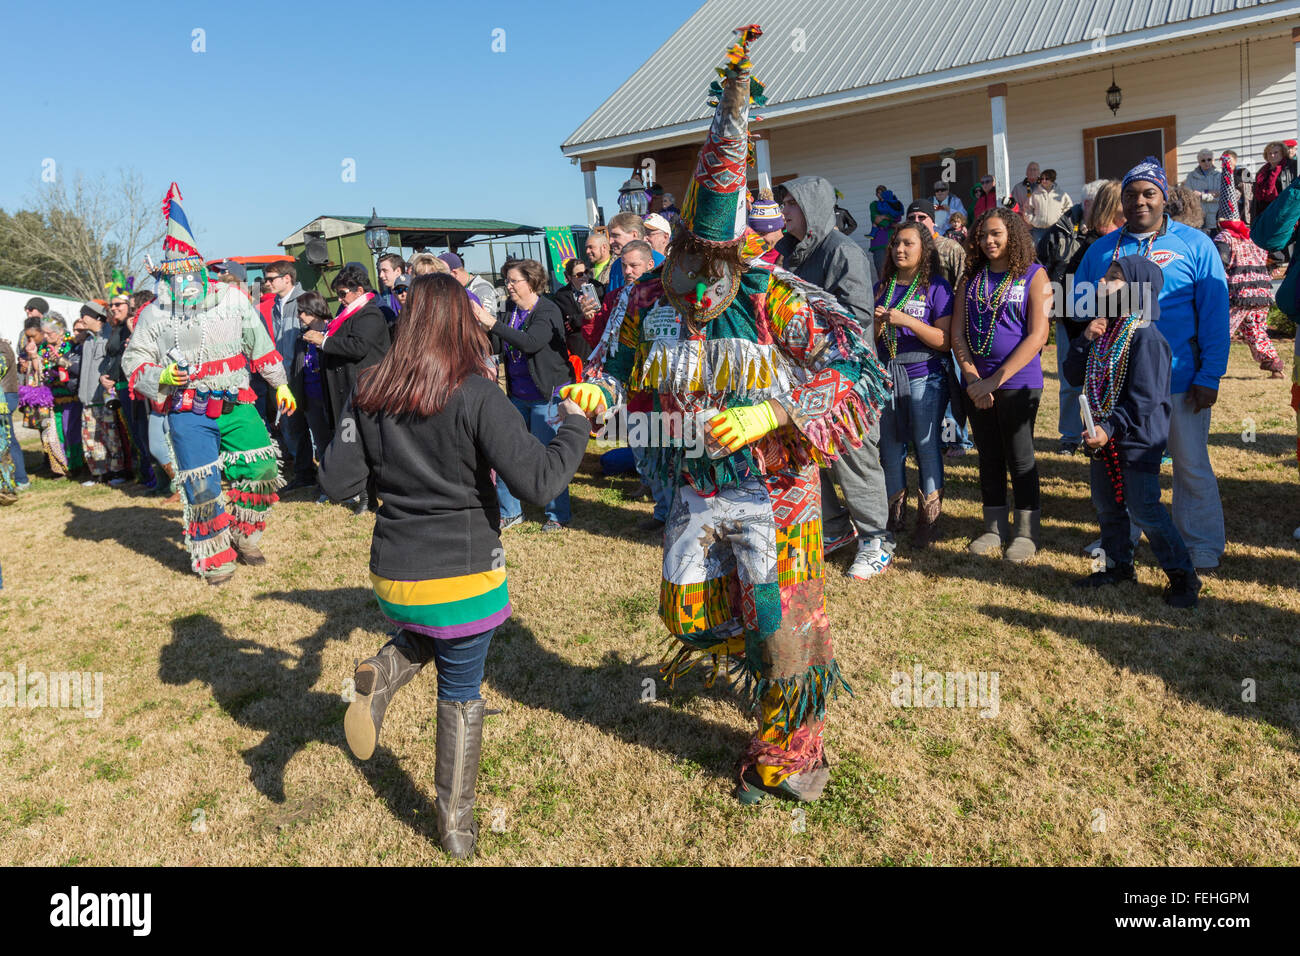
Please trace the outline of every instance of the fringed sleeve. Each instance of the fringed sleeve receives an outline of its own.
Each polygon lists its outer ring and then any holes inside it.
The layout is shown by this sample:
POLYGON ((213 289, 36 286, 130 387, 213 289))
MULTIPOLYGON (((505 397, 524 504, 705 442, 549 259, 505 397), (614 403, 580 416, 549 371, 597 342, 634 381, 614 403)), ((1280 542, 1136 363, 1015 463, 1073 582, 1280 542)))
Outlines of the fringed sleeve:
POLYGON ((150 305, 142 314, 122 356, 122 368, 128 382, 132 399, 140 395, 156 401, 164 397, 159 380, 164 369, 168 363, 158 342, 161 313, 150 305))
POLYGON ((265 323, 248 300, 241 296, 233 299, 240 311, 242 327, 243 351, 250 364, 250 372, 260 374, 273 389, 287 383, 287 375, 283 359, 269 336, 265 323))
POLYGON ((798 461, 806 455, 821 466, 836 459, 846 449, 859 447, 879 417, 890 386, 888 373, 876 356, 856 318, 826 292, 784 270, 773 269, 764 303, 775 344, 808 374, 805 380, 773 398, 784 407, 806 447, 790 449, 798 461))
POLYGON ((653 272, 642 278, 629 292, 626 307, 621 316, 612 315, 601 341, 593 353, 595 373, 590 380, 601 388, 609 408, 626 403, 630 384, 636 374, 638 353, 641 348, 641 321, 646 310, 654 305, 661 287, 658 278, 658 272, 653 272))

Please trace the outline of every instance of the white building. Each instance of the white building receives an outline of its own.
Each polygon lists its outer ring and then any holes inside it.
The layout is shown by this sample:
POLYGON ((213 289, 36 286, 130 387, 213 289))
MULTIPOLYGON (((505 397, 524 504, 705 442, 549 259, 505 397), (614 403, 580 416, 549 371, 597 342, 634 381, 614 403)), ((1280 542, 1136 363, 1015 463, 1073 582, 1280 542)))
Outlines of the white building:
POLYGON ((993 171, 1002 197, 1022 178, 1029 160, 1057 171, 1058 185, 1077 200, 1086 181, 1104 176, 1117 177, 1148 154, 1159 155, 1181 183, 1195 165, 1198 149, 1234 149, 1251 169, 1259 167, 1266 142, 1297 137, 1300 0, 1086 0, 1064 5, 1031 0, 995 0, 973 4, 957 0, 708 0, 566 140, 561 149, 586 172, 587 196, 613 209, 615 197, 594 197, 596 165, 636 169, 652 161, 656 180, 681 200, 711 113, 705 93, 736 27, 757 21, 765 34, 750 47, 755 76, 765 84, 769 102, 760 110, 758 161, 776 181, 816 173, 834 182, 860 226, 855 237, 864 243, 876 185, 887 185, 905 204, 919 194, 930 195, 944 156, 956 160, 954 194, 966 200, 982 173, 993 171), (1120 89, 1120 104, 1113 114, 1106 101, 1112 83, 1120 89))
POLYGON ((25 305, 32 297, 41 297, 47 301, 51 311, 61 314, 65 319, 69 329, 80 314, 81 301, 46 293, 8 286, 0 286, 0 337, 9 340, 17 352, 21 347, 19 342, 26 318, 25 305))

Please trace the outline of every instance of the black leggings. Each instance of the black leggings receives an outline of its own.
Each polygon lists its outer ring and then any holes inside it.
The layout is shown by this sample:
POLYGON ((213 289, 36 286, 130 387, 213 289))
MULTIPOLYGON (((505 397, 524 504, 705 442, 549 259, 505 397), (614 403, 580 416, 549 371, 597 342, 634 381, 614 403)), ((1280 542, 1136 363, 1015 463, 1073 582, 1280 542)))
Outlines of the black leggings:
POLYGON ((1038 511, 1040 507, 1039 477, 1033 447, 1034 428, 1042 390, 1038 388, 1015 388, 994 392, 994 405, 987 409, 977 409, 968 395, 963 397, 978 453, 982 501, 986 507, 1004 507, 1008 505, 1006 476, 1010 472, 1016 510, 1038 511))

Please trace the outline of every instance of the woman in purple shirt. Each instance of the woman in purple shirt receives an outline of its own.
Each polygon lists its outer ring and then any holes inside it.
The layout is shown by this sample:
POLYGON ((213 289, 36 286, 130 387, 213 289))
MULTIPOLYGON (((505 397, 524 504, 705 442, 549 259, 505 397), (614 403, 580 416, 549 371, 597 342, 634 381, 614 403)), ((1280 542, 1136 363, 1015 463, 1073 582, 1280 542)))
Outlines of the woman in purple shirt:
POLYGON ((1052 292, 1043 267, 1034 261, 1034 245, 1023 218, 999 206, 983 214, 972 233, 975 239, 968 251, 964 274, 955 294, 953 345, 966 387, 966 403, 978 452, 985 532, 970 543, 969 550, 979 555, 993 555, 1010 539, 1004 557, 1018 564, 1031 559, 1038 548, 1040 493, 1033 443, 1033 431, 1043 385, 1040 353, 1047 340, 1052 303, 1052 292), (1014 497, 1014 534, 1008 523, 1007 481, 1009 471, 1014 497))
POLYGON ((907 498, 906 457, 909 442, 913 447, 919 475, 918 516, 912 544, 923 549, 933 542, 940 513, 943 482, 941 422, 948 396, 947 355, 950 348, 950 326, 953 294, 947 282, 931 269, 937 258, 931 232, 917 223, 905 222, 898 227, 890 240, 880 281, 876 287, 875 328, 877 355, 888 363, 894 390, 882 415, 880 453, 889 503, 888 529, 897 535, 903 530, 907 498))

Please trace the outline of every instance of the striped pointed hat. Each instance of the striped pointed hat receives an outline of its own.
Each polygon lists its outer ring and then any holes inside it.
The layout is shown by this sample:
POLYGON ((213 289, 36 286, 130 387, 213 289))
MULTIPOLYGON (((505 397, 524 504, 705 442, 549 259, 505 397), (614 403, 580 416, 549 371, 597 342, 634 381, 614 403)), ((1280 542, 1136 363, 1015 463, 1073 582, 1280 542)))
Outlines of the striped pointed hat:
POLYGON ((182 197, 177 184, 173 181, 161 206, 168 226, 164 241, 164 257, 159 269, 163 274, 171 275, 195 271, 203 267, 204 263, 198 252, 187 218, 180 204, 182 197))
POLYGON ((1222 173, 1220 179, 1219 201, 1217 212, 1217 219, 1221 222, 1241 220, 1241 216, 1237 207, 1238 203, 1235 181, 1233 157, 1225 152, 1221 157, 1221 163, 1222 173))
POLYGON ((726 66, 716 68, 722 82, 714 81, 710 88, 710 105, 715 106, 715 114, 688 188, 681 212, 681 220, 697 239, 709 244, 723 245, 741 241, 746 225, 746 183, 750 152, 748 128, 750 104, 761 105, 766 102, 761 84, 750 76, 752 66, 748 57, 748 45, 763 33, 757 24, 736 29, 739 39, 728 49, 726 66))

